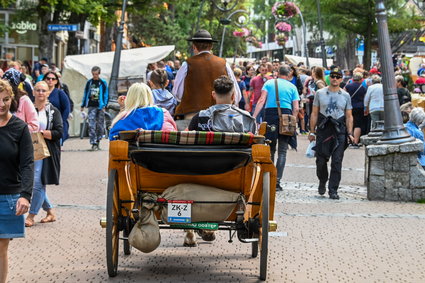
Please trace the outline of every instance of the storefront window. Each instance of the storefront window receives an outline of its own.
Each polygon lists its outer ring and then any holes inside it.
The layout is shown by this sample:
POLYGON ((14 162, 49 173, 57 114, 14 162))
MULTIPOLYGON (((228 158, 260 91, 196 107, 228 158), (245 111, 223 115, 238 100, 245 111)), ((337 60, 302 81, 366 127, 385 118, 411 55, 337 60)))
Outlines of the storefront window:
POLYGON ((18 19, 16 15, 10 14, 9 25, 10 29, 9 36, 9 44, 19 44, 38 45, 38 25, 37 20, 31 18, 26 20, 18 19))

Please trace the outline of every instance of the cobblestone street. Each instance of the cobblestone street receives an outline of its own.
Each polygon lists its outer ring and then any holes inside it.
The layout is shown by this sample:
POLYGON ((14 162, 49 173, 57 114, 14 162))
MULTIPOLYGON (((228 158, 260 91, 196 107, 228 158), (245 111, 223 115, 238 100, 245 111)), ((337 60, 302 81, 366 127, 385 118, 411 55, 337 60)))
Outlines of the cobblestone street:
MULTIPOLYGON (((269 257, 268 282, 425 282, 425 205, 416 203, 373 202, 366 200, 366 189, 363 185, 364 167, 364 149, 347 149, 344 161, 342 185, 339 191, 341 200, 335 201, 317 194, 314 160, 304 157, 307 141, 305 136, 300 136, 298 152, 289 150, 283 186, 284 191, 277 194, 275 214, 278 222, 278 231, 271 233, 269 245, 269 257)), ((99 218, 105 216, 105 211, 108 153, 106 140, 101 145, 102 151, 88 152, 88 140, 72 139, 65 143, 62 161, 61 186, 48 186, 47 190, 51 200, 56 206, 58 219, 55 223, 39 224, 27 229, 25 239, 15 239, 10 243, 9 282, 16 282, 258 282, 260 260, 250 258, 251 245, 241 243, 236 239, 230 244, 227 231, 220 231, 215 242, 201 242, 197 248, 183 248, 183 231, 161 230, 162 242, 158 249, 148 255, 133 249, 131 255, 125 256, 120 246, 118 277, 109 279, 106 269, 105 242, 105 230, 100 227, 99 218)), ((39 222, 43 213, 35 218, 39 222)))

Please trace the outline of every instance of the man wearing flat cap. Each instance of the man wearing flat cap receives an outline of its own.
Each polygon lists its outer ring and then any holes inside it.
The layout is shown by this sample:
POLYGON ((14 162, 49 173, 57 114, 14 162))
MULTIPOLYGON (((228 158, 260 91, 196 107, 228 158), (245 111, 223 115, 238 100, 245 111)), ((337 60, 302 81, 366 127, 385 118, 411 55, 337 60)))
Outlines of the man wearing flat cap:
POLYGON ((229 76, 234 82, 235 99, 235 103, 238 103, 241 97, 240 90, 232 70, 225 60, 214 55, 211 52, 213 42, 218 42, 213 40, 209 32, 205 30, 199 30, 187 41, 191 41, 194 55, 183 63, 176 75, 172 92, 180 103, 177 107, 175 113, 177 119, 177 125, 179 130, 183 130, 188 126, 191 119, 195 114, 215 104, 215 102, 211 94, 213 90, 213 84, 214 80, 223 75, 229 76))

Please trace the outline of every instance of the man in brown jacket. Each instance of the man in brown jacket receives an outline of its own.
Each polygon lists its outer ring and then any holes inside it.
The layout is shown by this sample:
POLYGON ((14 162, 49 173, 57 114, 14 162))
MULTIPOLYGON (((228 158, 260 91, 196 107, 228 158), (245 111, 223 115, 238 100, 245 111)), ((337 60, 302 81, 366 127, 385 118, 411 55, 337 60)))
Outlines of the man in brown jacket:
POLYGON ((222 75, 228 75, 234 82, 235 98, 235 105, 240 101, 241 94, 232 70, 225 60, 214 55, 211 52, 213 42, 218 42, 213 40, 209 32, 205 30, 199 30, 187 41, 192 41, 192 47, 194 52, 193 56, 183 63, 176 75, 174 84, 173 93, 179 102, 180 102, 176 109, 176 121, 179 130, 183 130, 188 126, 191 119, 195 114, 215 104, 215 102, 211 95, 213 88, 213 81, 222 75))

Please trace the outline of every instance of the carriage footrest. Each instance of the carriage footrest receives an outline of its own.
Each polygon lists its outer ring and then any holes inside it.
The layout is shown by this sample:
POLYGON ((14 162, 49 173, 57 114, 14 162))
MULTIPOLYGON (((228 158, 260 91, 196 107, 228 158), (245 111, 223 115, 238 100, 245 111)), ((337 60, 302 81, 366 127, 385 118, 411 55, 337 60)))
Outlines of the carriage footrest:
POLYGON ((247 239, 245 239, 243 240, 247 243, 255 242, 259 242, 259 239, 257 238, 251 238, 247 239))

